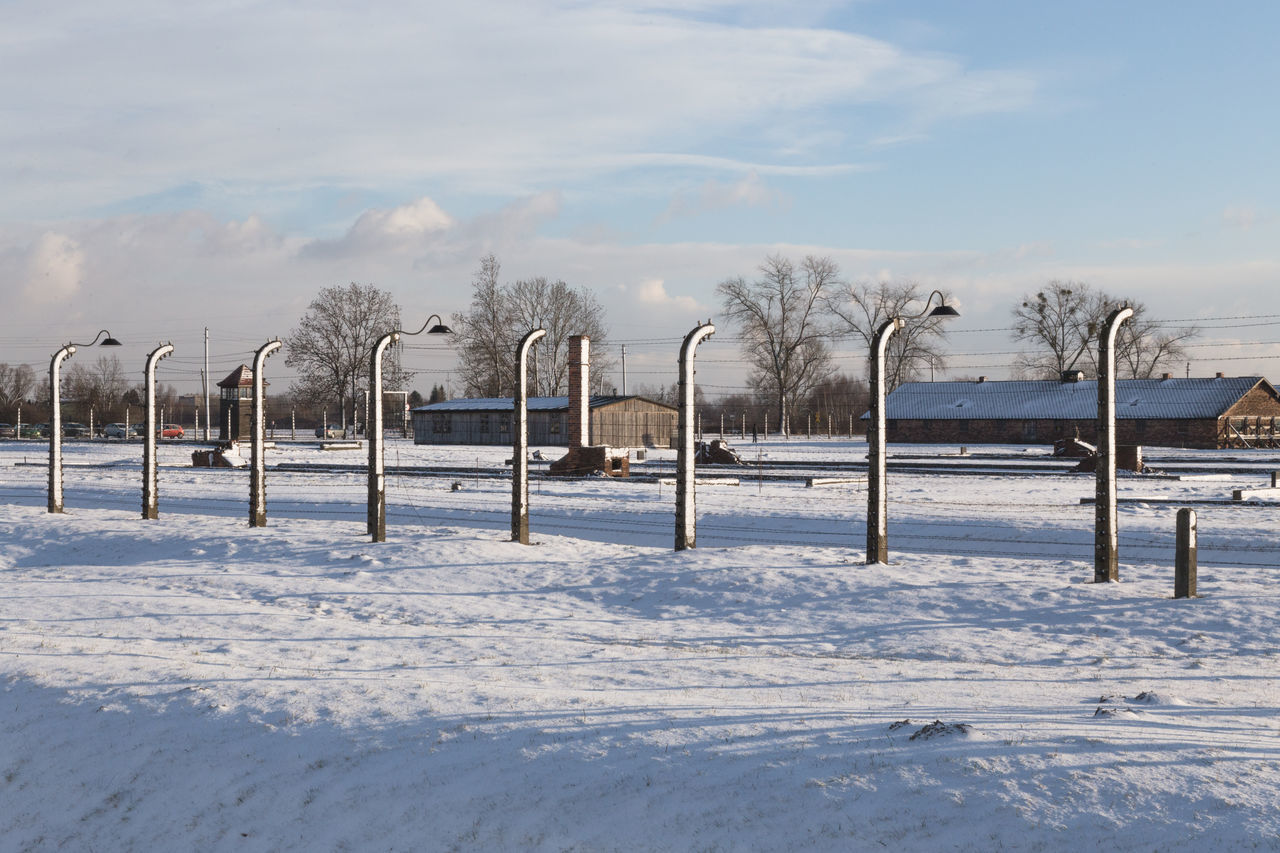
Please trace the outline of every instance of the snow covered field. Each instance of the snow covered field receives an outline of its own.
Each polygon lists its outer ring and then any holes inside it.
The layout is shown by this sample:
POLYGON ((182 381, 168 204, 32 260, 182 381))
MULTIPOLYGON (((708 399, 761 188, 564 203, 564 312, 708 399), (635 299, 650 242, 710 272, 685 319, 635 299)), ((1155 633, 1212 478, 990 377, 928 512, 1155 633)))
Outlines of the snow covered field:
MULTIPOLYGON (((510 481, 481 475, 509 455, 508 448, 424 448, 393 441, 387 465, 450 465, 477 475, 389 477, 388 542, 372 545, 365 536, 362 474, 268 470, 268 528, 248 528, 248 471, 188 468, 190 447, 161 446, 160 519, 141 521, 140 445, 71 443, 66 447, 66 515, 46 513, 43 444, 0 442, 0 850, 1215 850, 1280 849, 1280 504, 1199 504, 1200 599, 1172 600, 1175 511, 1264 484, 1262 473, 1193 480, 1124 477, 1119 493, 1168 500, 1121 505, 1121 584, 1092 585, 1092 475, 985 476, 890 472, 890 566, 863 566, 866 486, 742 480, 698 489, 698 550, 673 553, 674 503, 670 485, 597 479, 534 482, 531 547, 508 543, 510 481)), ((814 440, 744 445, 744 457, 861 460, 865 444, 814 440)), ((309 444, 271 450, 268 462, 363 464, 361 451, 323 452, 309 444)), ((1242 453, 1260 470, 1280 467, 1280 453, 1242 453)))

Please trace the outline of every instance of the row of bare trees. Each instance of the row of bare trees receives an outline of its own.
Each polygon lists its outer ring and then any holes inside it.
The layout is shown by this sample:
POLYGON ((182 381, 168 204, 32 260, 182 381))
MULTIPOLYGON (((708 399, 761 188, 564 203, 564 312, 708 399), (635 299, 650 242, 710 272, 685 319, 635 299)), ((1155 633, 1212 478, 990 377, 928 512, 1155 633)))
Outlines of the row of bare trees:
MULTIPOLYGON (((62 401, 69 419, 88 421, 91 417, 99 423, 126 419, 130 407, 136 415, 141 409, 144 387, 141 383, 130 382, 120 361, 115 355, 100 357, 92 364, 74 363, 62 374, 62 401)), ((49 383, 28 364, 11 365, 0 363, 0 420, 10 423, 18 421, 18 409, 22 407, 22 419, 26 424, 49 417, 49 383)), ((160 382, 157 386, 157 405, 172 412, 177 410, 179 396, 176 387, 160 382)))
MULTIPOLYGON (((804 400, 836 376, 832 350, 840 345, 866 352, 877 328, 888 318, 913 313, 908 307, 919 303, 923 294, 915 282, 851 283, 841 280, 838 266, 828 257, 807 256, 798 265, 780 254, 765 258, 754 281, 739 277, 722 281, 717 288, 726 317, 736 327, 751 373, 749 381, 757 394, 772 401, 775 421, 787 429, 804 400)), ((890 339, 886 373, 890 388, 919 376, 924 370, 941 368, 945 363, 941 322, 929 318, 908 325, 890 339)))
MULTIPOLYGON (((459 372, 465 395, 485 398, 513 395, 513 356, 519 337, 531 328, 544 327, 548 332, 535 349, 531 360, 532 394, 550 396, 567 393, 569 337, 583 333, 592 339, 592 374, 599 382, 613 368, 603 307, 589 290, 541 277, 502 283, 500 261, 492 254, 483 258, 472 282, 472 299, 468 310, 451 316, 452 344, 459 358, 459 372)), ((287 339, 286 364, 297 369, 299 377, 288 394, 295 401, 308 401, 311 406, 330 406, 329 412, 349 412, 358 421, 357 401, 367 382, 370 352, 378 337, 400 327, 400 308, 390 295, 373 286, 353 283, 345 287, 323 288, 287 339)), ((383 368, 384 388, 408 390, 414 374, 402 367, 399 345, 390 347, 383 368)), ((433 387, 430 402, 445 398, 444 387, 433 387)))
MULTIPOLYGON (((736 327, 751 374, 749 381, 757 396, 771 401, 777 424, 789 425, 796 410, 835 373, 833 351, 841 346, 867 353, 876 331, 887 319, 919 314, 927 298, 923 287, 912 281, 857 283, 842 281, 837 265, 828 257, 806 256, 798 265, 782 255, 770 255, 759 265, 757 278, 736 277, 721 282, 717 288, 726 318, 736 327)), ((1121 328, 1117 348, 1118 373, 1123 378, 1149 378, 1168 365, 1185 357, 1183 344, 1199 332, 1193 327, 1170 329, 1148 319, 1142 303, 1118 299, 1081 283, 1055 281, 1014 308, 1013 338, 1025 346, 1013 365, 1015 374, 1024 378, 1056 378, 1070 368, 1096 375, 1096 338, 1104 318, 1120 303, 1134 307, 1134 317, 1121 328)), ((925 317, 904 325, 890 338, 886 362, 887 390, 946 368, 945 329, 940 319, 925 317)))

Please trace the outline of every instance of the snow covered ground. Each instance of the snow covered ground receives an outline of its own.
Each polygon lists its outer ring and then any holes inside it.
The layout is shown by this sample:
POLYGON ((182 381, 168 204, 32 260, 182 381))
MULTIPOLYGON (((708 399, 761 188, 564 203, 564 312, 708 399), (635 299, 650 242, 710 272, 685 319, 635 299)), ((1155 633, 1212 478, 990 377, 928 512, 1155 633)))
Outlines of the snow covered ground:
MULTIPOLYGON (((1199 850, 1280 849, 1280 586, 1280 505, 1207 503, 1265 483, 1261 473, 1193 480, 1124 477, 1120 494, 1161 500, 1121 505, 1121 584, 1092 585, 1093 477, 890 474, 890 566, 863 566, 866 487, 752 480, 698 489, 698 549, 675 553, 673 489, 658 482, 535 481, 531 547, 508 542, 510 481, 483 475, 510 454, 506 448, 424 448, 393 441, 388 465, 450 465, 465 473, 444 477, 390 476, 388 542, 368 543, 361 473, 268 471, 268 527, 248 528, 248 471, 188 468, 190 447, 161 446, 160 519, 142 521, 139 445, 71 443, 66 447, 66 515, 45 512, 45 448, 36 442, 0 442, 0 850, 1199 850), (1200 599, 1172 600, 1175 513, 1182 501, 1200 513, 1200 599)), ((816 439, 743 446, 748 459, 863 459, 866 445, 816 439)), ((364 454, 303 444, 271 450, 268 464, 362 464, 364 454)), ((1231 454, 1280 470, 1280 453, 1231 454)))

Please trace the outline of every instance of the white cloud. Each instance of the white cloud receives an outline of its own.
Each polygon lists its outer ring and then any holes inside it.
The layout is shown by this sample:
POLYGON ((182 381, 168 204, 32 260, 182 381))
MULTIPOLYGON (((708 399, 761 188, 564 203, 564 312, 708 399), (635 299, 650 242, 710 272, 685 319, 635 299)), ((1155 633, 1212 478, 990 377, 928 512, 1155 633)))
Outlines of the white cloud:
POLYGON ((917 131, 938 120, 1022 108, 1034 97, 1037 82, 1025 71, 973 69, 957 58, 911 51, 859 33, 759 15, 760 3, 712 4, 702 13, 651 4, 502 0, 454 4, 382 0, 356 5, 254 4, 220 0, 189 7, 113 10, 108 24, 99 3, 17 0, 6 8, 5 50, 0 51, 0 100, 15 114, 38 118, 0 126, 0 218, 60 216, 205 180, 247 195, 300 186, 371 187, 381 192, 446 185, 517 195, 615 170, 676 163, 691 168, 747 168, 760 173, 820 174, 860 168, 846 161, 850 118, 872 104, 875 120, 853 122, 861 139, 917 131), (826 140, 812 149, 794 136, 770 142, 777 127, 804 127, 803 137, 826 140), (734 155, 754 152, 740 165, 734 155))
POLYGON ((666 292, 665 283, 662 279, 651 278, 643 281, 632 289, 637 301, 645 306, 673 308, 684 311, 693 311, 702 310, 703 306, 694 298, 687 296, 671 296, 666 292))
POLYGON ((1156 239, 1126 238, 1119 238, 1110 240, 1102 241, 1098 244, 1101 248, 1110 249, 1117 249, 1138 251, 1157 247, 1163 244, 1164 240, 1156 239))
POLYGON ((695 193, 678 193, 659 217, 658 222, 666 222, 676 218, 690 216, 732 207, 757 207, 780 204, 783 199, 781 194, 770 188, 762 181, 757 173, 753 171, 737 181, 727 183, 712 179, 707 180, 695 193))
POLYGON ((77 295, 81 288, 85 269, 85 254, 81 247, 72 237, 62 233, 48 232, 39 237, 29 250, 26 261, 23 293, 28 302, 38 305, 65 304, 77 295))
POLYGON ((303 250, 305 255, 316 257, 357 257, 379 251, 414 250, 437 235, 454 227, 455 221, 432 199, 424 197, 410 203, 387 210, 375 209, 362 213, 341 239, 316 241, 303 250))
POLYGON ((1270 221, 1273 217, 1251 205, 1231 205, 1224 208, 1221 217, 1223 224, 1228 227, 1244 231, 1248 231, 1256 226, 1270 221))

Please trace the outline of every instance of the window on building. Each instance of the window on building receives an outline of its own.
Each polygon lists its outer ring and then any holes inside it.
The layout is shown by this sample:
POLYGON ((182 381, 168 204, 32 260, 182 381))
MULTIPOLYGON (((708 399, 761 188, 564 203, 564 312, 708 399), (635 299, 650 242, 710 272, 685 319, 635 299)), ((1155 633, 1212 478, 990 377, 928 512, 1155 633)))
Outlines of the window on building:
POLYGON ((558 414, 552 414, 549 420, 549 433, 552 435, 559 435, 561 431, 561 416, 558 414))
POLYGON ((481 434, 488 434, 490 431, 490 417, 487 413, 479 414, 478 423, 478 429, 481 434))
POLYGON ((434 413, 432 417, 432 428, 435 435, 452 433, 451 415, 446 413, 434 413))

